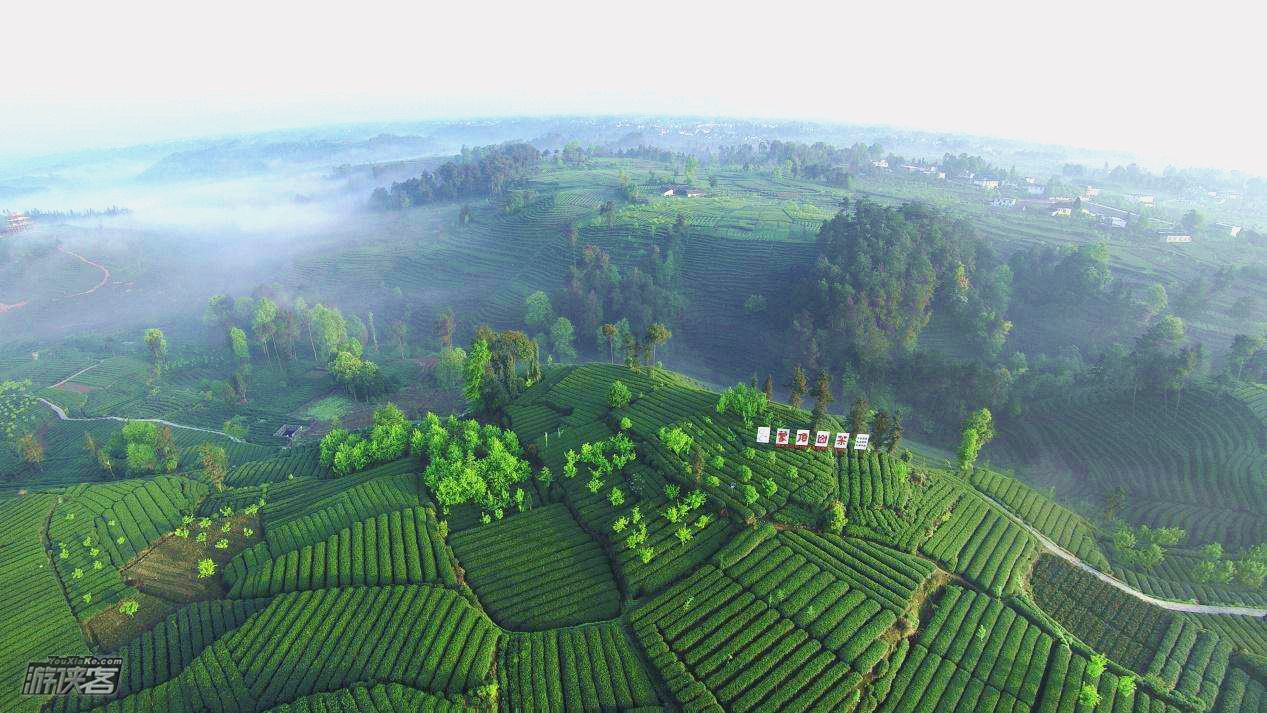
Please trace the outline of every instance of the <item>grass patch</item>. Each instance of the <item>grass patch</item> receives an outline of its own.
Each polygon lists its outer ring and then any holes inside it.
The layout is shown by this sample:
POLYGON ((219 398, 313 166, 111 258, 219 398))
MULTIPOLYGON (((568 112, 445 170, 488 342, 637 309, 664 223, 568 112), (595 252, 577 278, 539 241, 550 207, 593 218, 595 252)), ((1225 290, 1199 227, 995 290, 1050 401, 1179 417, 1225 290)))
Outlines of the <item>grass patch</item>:
POLYGON ((340 418, 355 408, 354 402, 343 396, 334 395, 323 398, 309 406, 303 413, 308 416, 317 420, 327 422, 340 418))

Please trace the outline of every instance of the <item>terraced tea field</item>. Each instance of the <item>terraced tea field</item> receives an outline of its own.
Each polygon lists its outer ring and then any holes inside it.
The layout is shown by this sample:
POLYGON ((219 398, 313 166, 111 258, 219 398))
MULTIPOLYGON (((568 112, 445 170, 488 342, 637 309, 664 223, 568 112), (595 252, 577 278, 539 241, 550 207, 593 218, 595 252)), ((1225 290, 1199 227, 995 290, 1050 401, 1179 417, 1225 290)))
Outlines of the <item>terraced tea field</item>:
MULTIPOLYGON (((551 368, 507 409, 508 421, 530 453, 532 472, 522 503, 496 514, 465 504, 445 513, 421 477, 428 455, 418 452, 339 478, 318 464, 315 448, 301 446, 233 463, 220 492, 199 473, 87 484, 10 499, 0 509, 27 536, 0 545, 20 556, 0 566, 14 621, 40 621, 0 635, 6 677, 17 686, 27 660, 48 648, 105 654, 104 641, 125 661, 120 689, 108 702, 76 695, 47 702, 49 711, 607 710, 862 711, 955 710, 1080 711, 1089 686, 1101 699, 1096 710, 1202 712, 1256 708, 1266 686, 1256 661, 1267 635, 1255 618, 1171 613, 1121 592, 1046 554, 1014 515, 1095 563, 1103 558, 1091 524, 1009 477, 983 470, 968 477, 874 450, 835 454, 758 445, 738 415, 717 412, 718 394, 662 369, 590 364, 551 368), (613 409, 606 397, 616 379, 630 387, 631 403, 613 409), (849 520, 838 533, 825 524, 836 500, 849 520), (1011 517, 981 493, 1007 504, 1011 517)), ((809 414, 775 403, 759 420, 808 428, 809 414)), ((0 696, 0 710, 37 710, 41 699, 0 696)))
POLYGON ((1241 399, 1195 388, 1184 396, 1184 411, 1176 414, 1173 403, 1140 400, 1133 409, 1129 393, 1107 399, 1092 397, 1035 409, 1024 420, 1004 427, 996 453, 1022 464, 1037 454, 1058 452, 1086 491, 1104 496, 1121 486, 1127 492, 1121 514, 1128 522, 1159 527, 1181 527, 1187 534, 1185 544, 1195 546, 1218 541, 1230 552, 1267 541, 1267 506, 1262 496, 1262 475, 1267 465, 1267 427, 1241 399), (1077 448, 1062 448, 1062 444, 1078 443, 1077 448))

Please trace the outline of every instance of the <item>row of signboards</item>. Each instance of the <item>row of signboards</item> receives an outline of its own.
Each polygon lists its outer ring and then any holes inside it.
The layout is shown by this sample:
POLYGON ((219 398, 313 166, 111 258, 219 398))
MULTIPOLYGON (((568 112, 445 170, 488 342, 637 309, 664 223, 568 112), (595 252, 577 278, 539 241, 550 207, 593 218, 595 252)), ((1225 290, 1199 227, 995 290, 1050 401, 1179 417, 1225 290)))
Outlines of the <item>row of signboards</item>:
MULTIPOLYGON (((773 445, 782 447, 807 448, 811 447, 820 450, 846 451, 849 447, 851 433, 846 432, 833 433, 820 430, 813 433, 811 443, 811 431, 807 429, 792 430, 787 428, 773 429, 773 445)), ((771 427, 758 427, 757 431, 756 442, 760 444, 771 444, 772 431, 771 427)), ((865 450, 869 443, 869 433, 853 434, 853 449, 858 450, 865 450)))

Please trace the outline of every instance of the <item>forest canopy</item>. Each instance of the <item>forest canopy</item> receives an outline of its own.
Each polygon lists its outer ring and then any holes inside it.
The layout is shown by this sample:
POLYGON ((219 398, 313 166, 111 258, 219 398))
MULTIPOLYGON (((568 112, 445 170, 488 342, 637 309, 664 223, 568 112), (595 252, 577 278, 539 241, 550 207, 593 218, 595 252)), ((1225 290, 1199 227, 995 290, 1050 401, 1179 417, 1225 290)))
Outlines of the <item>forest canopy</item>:
POLYGON ((399 210, 437 201, 485 197, 501 193, 511 184, 534 173, 538 167, 540 153, 529 144, 516 142, 476 149, 459 159, 446 162, 433 172, 425 171, 419 176, 402 182, 395 182, 388 188, 377 188, 371 196, 371 206, 381 210, 399 210))
POLYGON ((817 240, 817 261, 811 274, 799 282, 798 313, 792 326, 794 351, 806 367, 833 366, 854 362, 876 368, 890 358, 911 355, 936 306, 946 308, 948 315, 975 323, 985 321, 987 337, 990 322, 1000 321, 1010 288, 1010 275, 997 271, 997 259, 966 220, 954 219, 922 204, 911 203, 895 209, 867 201, 859 201, 841 211, 821 227, 817 240))

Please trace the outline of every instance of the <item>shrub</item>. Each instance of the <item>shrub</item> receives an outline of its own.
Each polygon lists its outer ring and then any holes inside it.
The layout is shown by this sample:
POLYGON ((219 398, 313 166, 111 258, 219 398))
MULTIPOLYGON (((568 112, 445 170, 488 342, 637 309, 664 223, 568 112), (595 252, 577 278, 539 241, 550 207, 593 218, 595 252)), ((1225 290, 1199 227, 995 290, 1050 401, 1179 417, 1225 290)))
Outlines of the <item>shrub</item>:
POLYGON ((758 389, 749 385, 740 383, 725 390, 721 395, 716 406, 716 412, 721 413, 731 413, 740 417, 746 427, 751 427, 754 420, 765 412, 768 406, 765 394, 758 389))
POLYGON ((1079 700, 1084 707, 1091 708, 1095 708, 1101 701, 1101 696, 1094 685, 1087 683, 1082 686, 1079 695, 1079 700))
POLYGON ((625 408, 632 402, 632 394, 630 390, 624 383, 619 380, 613 381, 609 390, 607 401, 608 405, 613 408, 625 408))

